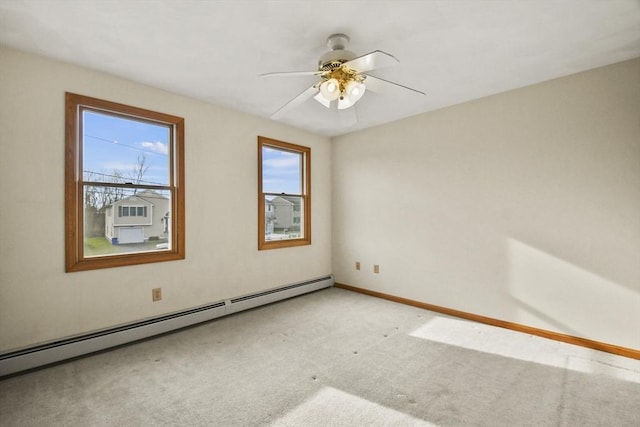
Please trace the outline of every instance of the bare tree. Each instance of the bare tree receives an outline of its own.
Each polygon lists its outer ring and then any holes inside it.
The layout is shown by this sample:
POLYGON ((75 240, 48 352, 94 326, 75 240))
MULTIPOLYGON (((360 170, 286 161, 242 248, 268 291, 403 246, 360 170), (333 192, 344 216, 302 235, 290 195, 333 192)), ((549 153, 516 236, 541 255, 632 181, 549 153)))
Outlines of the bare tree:
MULTIPOLYGON (((140 184, 143 180, 144 176, 148 170, 149 166, 146 163, 147 159, 145 154, 141 154, 137 158, 136 166, 132 170, 130 176, 134 184, 140 184)), ((133 194, 137 194, 137 189, 135 189, 133 194)))
MULTIPOLYGON (((95 185, 85 187, 85 205, 94 207, 99 213, 107 206, 124 197, 124 189, 116 187, 101 185, 95 185)), ((109 177, 107 182, 118 183, 123 183, 124 179, 119 171, 115 170, 111 175, 99 174, 92 172, 88 173, 85 179, 87 181, 92 181, 105 182, 105 177, 109 177)))
MULTIPOLYGON (((85 181, 103 182, 123 184, 125 183, 140 184, 149 168, 145 154, 137 157, 136 165, 129 171, 126 177, 122 171, 118 169, 114 169, 111 174, 91 172, 86 172, 85 181)), ((127 190, 122 187, 117 187, 106 185, 96 185, 85 187, 85 205, 93 207, 98 212, 102 212, 106 207, 127 196, 127 190)), ((133 194, 137 194, 137 189, 133 189, 133 194)))

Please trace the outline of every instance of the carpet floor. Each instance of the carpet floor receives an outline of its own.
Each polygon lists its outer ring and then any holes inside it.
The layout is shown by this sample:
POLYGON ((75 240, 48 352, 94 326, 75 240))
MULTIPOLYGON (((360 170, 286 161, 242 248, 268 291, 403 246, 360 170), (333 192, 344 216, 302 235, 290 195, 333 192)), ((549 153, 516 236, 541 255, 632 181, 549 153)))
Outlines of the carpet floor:
POLYGON ((582 426, 640 426, 640 361, 463 320, 335 288, 331 288, 211 321, 191 328, 9 378, 0 381, 0 425, 5 426, 582 426))

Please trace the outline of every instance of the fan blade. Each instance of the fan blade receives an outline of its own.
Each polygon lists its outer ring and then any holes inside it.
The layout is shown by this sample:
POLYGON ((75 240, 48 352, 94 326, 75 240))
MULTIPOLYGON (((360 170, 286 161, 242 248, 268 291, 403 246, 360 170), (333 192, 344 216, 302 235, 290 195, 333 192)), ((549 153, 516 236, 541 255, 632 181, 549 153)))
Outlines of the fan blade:
POLYGON ((327 100, 319 91, 314 97, 314 99, 327 108, 330 108, 331 104, 331 101, 327 100))
POLYGON ((345 109, 337 110, 338 114, 338 121, 341 126, 350 128, 350 127, 355 125, 358 121, 357 111, 355 105, 345 109))
POLYGON ((371 90, 375 92, 384 92, 385 88, 393 87, 405 89, 421 95, 427 95, 424 92, 396 83, 376 77, 370 75, 364 74, 366 77, 364 81, 367 90, 371 90))
POLYGON ((291 109, 300 105, 312 97, 319 92, 318 88, 315 83, 314 85, 310 87, 298 95, 281 107, 274 113, 271 116, 272 119, 276 119, 280 117, 287 111, 291 109))
POLYGON ((292 72, 274 72, 261 74, 258 76, 263 77, 278 77, 299 76, 307 76, 318 75, 322 74, 322 71, 294 71, 292 72))
POLYGON ((364 72, 379 68, 395 65, 400 62, 393 56, 382 51, 377 50, 367 54, 346 62, 343 65, 359 72, 364 72))

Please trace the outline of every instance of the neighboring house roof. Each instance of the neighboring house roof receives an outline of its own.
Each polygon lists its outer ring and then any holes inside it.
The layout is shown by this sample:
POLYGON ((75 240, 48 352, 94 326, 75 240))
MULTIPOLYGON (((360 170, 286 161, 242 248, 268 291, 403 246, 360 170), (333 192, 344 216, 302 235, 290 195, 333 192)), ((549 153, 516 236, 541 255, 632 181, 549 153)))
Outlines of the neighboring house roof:
POLYGON ((301 197, 293 196, 283 196, 284 199, 288 201, 291 205, 294 212, 297 212, 293 215, 299 216, 300 214, 301 209, 302 205, 302 199, 301 197))
POLYGON ((295 203, 294 202, 286 198, 286 196, 276 196, 269 202, 275 205, 282 204, 292 205, 295 203))
POLYGON ((136 194, 136 196, 151 203, 154 203, 154 200, 158 200, 159 199, 164 200, 168 200, 168 197, 166 197, 152 190, 145 190, 141 192, 136 194))

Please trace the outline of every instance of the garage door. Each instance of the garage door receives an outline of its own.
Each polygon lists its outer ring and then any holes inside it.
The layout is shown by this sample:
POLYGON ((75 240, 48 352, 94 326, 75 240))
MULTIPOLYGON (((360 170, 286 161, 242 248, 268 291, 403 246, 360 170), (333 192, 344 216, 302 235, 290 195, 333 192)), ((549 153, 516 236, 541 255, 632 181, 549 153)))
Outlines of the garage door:
POLYGON ((118 244, 139 243, 144 243, 144 232, 142 227, 120 227, 119 229, 118 244))

